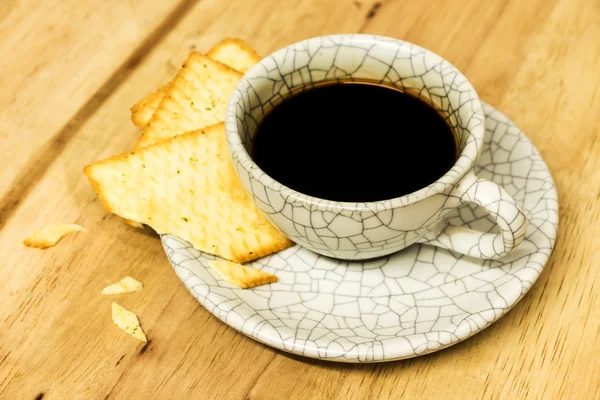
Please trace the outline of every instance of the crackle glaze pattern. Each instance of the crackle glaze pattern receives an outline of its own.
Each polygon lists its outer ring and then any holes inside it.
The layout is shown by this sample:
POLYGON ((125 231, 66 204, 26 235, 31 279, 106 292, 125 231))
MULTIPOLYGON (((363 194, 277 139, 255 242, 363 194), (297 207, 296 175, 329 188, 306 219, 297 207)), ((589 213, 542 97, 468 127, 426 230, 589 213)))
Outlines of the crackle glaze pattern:
MULTIPOLYGON (((259 208, 292 240, 322 255, 348 260, 367 259, 387 255, 420 241, 424 241, 476 257, 497 258, 505 256, 523 239, 526 225, 524 216, 510 197, 493 183, 476 180, 471 171, 483 143, 484 131, 484 114, 476 93, 465 77, 447 61, 423 48, 391 38, 368 35, 334 35, 311 39, 291 45, 267 57, 249 71, 238 85, 228 105, 226 127, 233 163, 244 187, 253 197, 259 208), (249 155, 252 151, 252 136, 263 115, 290 93, 308 89, 322 81, 335 81, 349 79, 367 79, 396 86, 404 91, 415 94, 435 107, 444 117, 458 137, 460 155, 452 169, 436 182, 414 193, 394 199, 365 203, 346 203, 313 198, 297 192, 275 181, 256 166, 249 155), (502 235, 447 229, 444 216, 466 201, 472 201, 488 209, 502 228, 502 235)), ((380 171, 390 176, 390 185, 394 185, 394 171, 380 171)))
MULTIPOLYGON (((476 166, 476 174, 500 185, 521 204, 529 222, 525 241, 510 255, 500 260, 483 260, 465 256, 432 246, 417 244, 390 256, 367 261, 348 262, 331 259, 297 246, 255 261, 251 265, 277 275, 280 282, 251 289, 238 289, 220 279, 206 264, 215 257, 195 251, 188 243, 169 235, 162 236, 163 245, 175 272, 192 294, 214 315, 233 328, 258 341, 282 350, 304 356, 341 362, 367 362, 390 361, 421 355, 442 349, 472 336, 500 318, 523 297, 536 281, 553 249, 558 223, 558 201, 552 177, 536 149, 521 131, 499 112, 484 104, 487 130, 483 150, 476 166)), ((468 203, 446 215, 451 224, 493 233, 499 229, 486 211, 468 203)))

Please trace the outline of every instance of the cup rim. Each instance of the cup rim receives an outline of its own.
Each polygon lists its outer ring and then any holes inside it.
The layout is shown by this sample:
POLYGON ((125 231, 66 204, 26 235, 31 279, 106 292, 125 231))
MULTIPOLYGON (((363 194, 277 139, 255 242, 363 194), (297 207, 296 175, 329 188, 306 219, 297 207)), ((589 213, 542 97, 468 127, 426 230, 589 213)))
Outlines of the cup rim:
POLYGON ((353 211, 370 211, 383 204, 385 208, 394 208, 408 206, 438 194, 446 192, 449 185, 453 187, 470 171, 476 162, 482 150, 485 131, 485 117, 479 96, 469 80, 458 68, 435 52, 409 42, 387 36, 363 34, 332 34, 312 37, 292 43, 269 54, 248 70, 237 84, 228 102, 226 110, 225 129, 229 150, 233 162, 237 161, 249 174, 263 186, 281 194, 285 199, 289 198, 324 209, 331 209, 353 211), (394 198, 365 202, 349 202, 324 199, 302 193, 275 180, 260 168, 254 161, 246 149, 238 130, 238 112, 237 107, 241 102, 243 111, 242 92, 250 86, 249 79, 257 77, 263 72, 265 60, 284 53, 291 47, 305 45, 314 40, 322 40, 327 38, 337 42, 345 41, 374 43, 383 41, 399 47, 409 47, 411 51, 418 50, 429 54, 442 60, 459 76, 463 78, 466 89, 472 92, 473 115, 479 115, 481 123, 473 128, 470 134, 476 139, 475 148, 467 142, 451 168, 442 176, 430 184, 416 191, 394 198))

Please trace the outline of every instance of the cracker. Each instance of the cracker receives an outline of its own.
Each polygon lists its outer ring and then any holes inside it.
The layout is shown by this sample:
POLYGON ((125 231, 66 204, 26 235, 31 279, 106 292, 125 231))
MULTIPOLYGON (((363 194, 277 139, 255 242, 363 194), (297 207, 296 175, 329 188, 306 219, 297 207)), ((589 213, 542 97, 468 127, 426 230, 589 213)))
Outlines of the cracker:
POLYGON ((245 289, 267 284, 273 283, 278 281, 278 277, 258 269, 232 262, 223 260, 214 260, 207 263, 221 278, 230 283, 241 288, 245 289))
POLYGON ((43 249, 54 246, 66 235, 77 232, 88 232, 85 228, 76 224, 65 224, 60 223, 47 227, 40 231, 34 233, 22 242, 25 246, 43 249))
MULTIPOLYGON (((208 57, 240 72, 244 73, 253 66, 260 61, 261 57, 250 46, 240 39, 234 38, 225 38, 212 48, 207 54, 208 57)), ((131 107, 132 120, 137 127, 144 128, 150 121, 168 89, 169 82, 131 107)))
POLYGON ((224 38, 206 54, 211 58, 224 64, 234 69, 243 73, 247 72, 252 67, 259 62, 261 58, 256 51, 243 41, 237 38, 224 38))
POLYGON ((127 310, 118 304, 113 302, 111 307, 112 311, 112 319, 115 324, 121 329, 135 338, 143 342, 147 342, 146 336, 141 327, 138 319, 136 315, 132 312, 127 310))
POLYGON ((173 234, 189 242, 198 250, 236 262, 243 263, 289 247, 294 244, 267 219, 244 189, 233 167, 229 154, 223 123, 200 130, 178 136, 152 146, 104 160, 86 167, 85 172, 107 211, 124 218, 148 225, 160 234, 173 234))
POLYGON ((109 295, 130 293, 140 291, 143 289, 143 284, 130 276, 126 276, 118 282, 105 287, 102 291, 102 295, 109 295))
POLYGON ((169 82, 166 85, 151 93, 130 108, 132 121, 133 121, 135 125, 141 128, 145 127, 151 119, 155 111, 158 107, 164 96, 164 95, 168 88, 169 82))
POLYGON ((164 97, 149 123, 143 130, 135 148, 141 148, 181 134, 185 132, 203 128, 224 121, 226 108, 229 99, 242 75, 242 74, 204 55, 195 52, 190 55, 173 81, 168 87, 164 97))

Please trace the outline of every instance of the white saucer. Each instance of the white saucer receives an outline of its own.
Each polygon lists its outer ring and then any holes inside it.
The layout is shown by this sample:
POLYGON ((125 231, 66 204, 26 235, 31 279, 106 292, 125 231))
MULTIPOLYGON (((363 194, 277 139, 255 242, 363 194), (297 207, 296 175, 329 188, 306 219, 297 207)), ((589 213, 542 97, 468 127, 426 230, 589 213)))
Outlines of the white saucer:
MULTIPOLYGON (((453 345, 481 331, 500 318, 522 298, 537 280, 553 249, 558 225, 558 204, 556 191, 550 172, 535 147, 518 127, 490 105, 484 104, 487 130, 483 152, 478 162, 476 174, 502 185, 523 207, 529 222, 526 240, 512 255, 500 261, 486 261, 462 256, 434 247, 416 244, 392 256, 364 262, 345 262, 324 257, 298 246, 255 261, 250 265, 278 275, 280 282, 251 289, 240 289, 223 281, 206 264, 215 257, 197 251, 188 243, 170 235, 162 235, 162 243, 175 272, 200 303, 226 324, 256 340, 284 351, 308 357, 343 362, 377 362, 398 360, 430 353, 453 345)), ((485 231, 495 230, 494 225, 486 214, 473 206, 464 206, 452 214, 451 223, 485 231)))

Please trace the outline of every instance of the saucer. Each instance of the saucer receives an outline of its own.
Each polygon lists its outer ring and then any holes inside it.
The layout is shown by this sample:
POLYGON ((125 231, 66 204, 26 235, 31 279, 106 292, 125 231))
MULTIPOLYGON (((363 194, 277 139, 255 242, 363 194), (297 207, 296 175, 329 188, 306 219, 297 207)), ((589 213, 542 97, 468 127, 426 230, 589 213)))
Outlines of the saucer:
MULTIPOLYGON (((484 103, 486 118, 486 134, 484 148, 476 167, 476 175, 501 185, 521 204, 529 223, 525 241, 511 255, 500 260, 484 260, 472 258, 427 245, 414 245, 393 255, 372 260, 351 262, 332 259, 317 254, 297 245, 248 264, 279 276, 279 282, 250 289, 240 289, 222 280, 207 264, 216 257, 196 251, 189 243, 171 235, 163 235, 161 239, 168 258, 177 275, 192 294, 210 312, 229 326, 262 343, 284 351, 307 357, 340 362, 379 362, 399 360, 438 351, 471 337, 502 317, 526 294, 538 278, 553 249, 558 225, 558 200, 552 176, 537 150, 522 131, 501 113, 484 103)), ((449 223, 466 226, 491 233, 497 229, 490 216, 470 203, 450 213, 449 223)))

